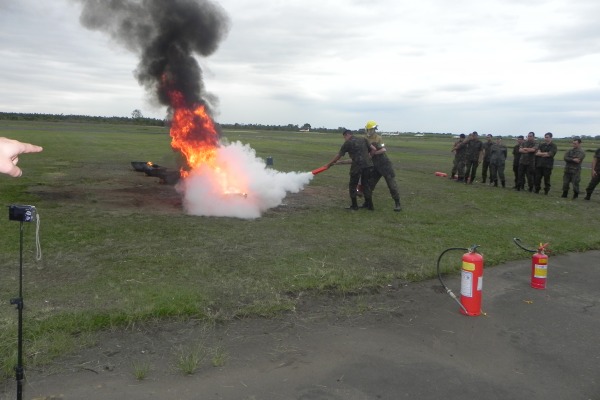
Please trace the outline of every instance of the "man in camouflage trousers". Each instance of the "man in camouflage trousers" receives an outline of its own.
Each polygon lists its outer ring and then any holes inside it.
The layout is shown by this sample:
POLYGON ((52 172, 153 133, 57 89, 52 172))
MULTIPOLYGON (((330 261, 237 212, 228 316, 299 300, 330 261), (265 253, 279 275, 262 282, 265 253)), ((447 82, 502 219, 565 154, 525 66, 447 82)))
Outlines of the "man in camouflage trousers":
MULTIPOLYGON (((491 154, 491 148, 494 143, 492 139, 494 137, 490 134, 486 134, 486 141, 483 145, 483 149, 484 155, 483 154, 482 173, 482 183, 486 183, 487 175, 489 169, 491 174, 490 162, 491 154)), ((490 184, 494 183, 490 179, 490 184)))
MULTIPOLYGON (((357 195, 357 186, 360 180, 364 183, 369 181, 373 168, 373 163, 369 154, 371 148, 366 138, 354 136, 351 130, 344 130, 343 135, 345 141, 336 155, 327 165, 328 169, 347 153, 348 153, 351 159, 349 187, 349 193, 351 201, 351 205, 346 209, 354 210, 358 210, 357 195)), ((370 185, 363 183, 363 193, 365 201, 365 209, 374 210, 372 199, 372 193, 370 185)))
POLYGON ((504 189, 505 185, 505 161, 507 157, 507 150, 506 146, 502 144, 502 138, 498 136, 495 143, 493 143, 489 150, 490 156, 490 184, 493 184, 496 188, 498 185, 498 179, 500 179, 501 185, 504 189))
POLYGON ((466 153, 465 157, 466 161, 465 174, 465 183, 472 184, 476 177, 477 168, 482 158, 483 154, 483 143, 478 139, 478 134, 475 130, 470 136, 470 139, 467 139, 466 144, 466 153))
MULTIPOLYGON (((451 152, 454 153, 453 165, 450 176, 450 179, 453 179, 455 175, 459 178, 464 178, 464 172, 459 171, 459 164, 461 160, 464 153, 464 147, 461 151, 460 146, 465 140, 465 134, 460 134, 459 138, 454 144, 452 148, 451 152)), ((464 171, 464 161, 463 162, 462 167, 464 171)))
POLYGON ((376 133, 377 125, 374 121, 368 121, 365 127, 368 141, 371 147, 371 150, 370 154, 372 158, 374 166, 369 185, 373 191, 382 176, 385 180, 390 194, 395 203, 394 211, 401 211, 400 196, 398 188, 395 179, 395 174, 392 162, 389 159, 386 153, 386 149, 381 136, 376 133))
POLYGON ((586 195, 585 200, 590 200, 593 192, 595 188, 600 182, 600 148, 598 148, 595 153, 592 163, 591 170, 592 168, 592 176, 590 181, 586 189, 586 195))
POLYGON ((527 182, 529 192, 532 192, 534 187, 535 165, 535 154, 537 151, 537 145, 535 141, 535 136, 534 132, 529 132, 525 141, 521 145, 519 149, 520 157, 519 161, 518 178, 517 186, 516 190, 520 191, 525 189, 525 182, 527 182))
POLYGON ((547 195, 551 187, 550 180, 553 168, 554 158, 557 151, 557 146, 552 140, 553 135, 550 131, 544 135, 544 141, 538 146, 538 150, 535 154, 535 177, 534 181, 535 185, 535 193, 539 193, 541 189, 542 177, 544 181, 544 194, 547 195))
POLYGON ((521 154, 519 150, 521 146, 524 141, 524 139, 523 135, 519 135, 517 138, 517 143, 513 148, 512 152, 513 156, 513 167, 512 165, 514 176, 514 184, 513 189, 517 189, 518 185, 518 174, 520 158, 521 154))
POLYGON ((563 189, 562 198, 567 198, 570 185, 572 184, 573 188, 573 199, 578 199, 581 168, 581 163, 585 157, 585 153, 581 148, 581 139, 577 137, 572 140, 572 148, 566 152, 564 157, 565 165, 563 177, 563 189))

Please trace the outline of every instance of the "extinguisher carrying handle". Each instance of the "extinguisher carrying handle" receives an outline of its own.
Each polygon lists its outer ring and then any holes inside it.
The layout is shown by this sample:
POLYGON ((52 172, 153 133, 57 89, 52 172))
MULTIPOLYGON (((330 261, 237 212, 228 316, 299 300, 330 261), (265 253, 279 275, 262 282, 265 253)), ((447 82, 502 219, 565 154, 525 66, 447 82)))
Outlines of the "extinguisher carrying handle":
POLYGON ((527 248, 522 245, 519 238, 515 237, 516 238, 513 238, 514 243, 523 250, 524 250, 531 253, 535 253, 538 251, 536 250, 532 250, 527 248))
POLYGON ((477 248, 482 246, 475 244, 473 244, 470 248, 466 249, 469 253, 472 253, 477 252, 477 248))

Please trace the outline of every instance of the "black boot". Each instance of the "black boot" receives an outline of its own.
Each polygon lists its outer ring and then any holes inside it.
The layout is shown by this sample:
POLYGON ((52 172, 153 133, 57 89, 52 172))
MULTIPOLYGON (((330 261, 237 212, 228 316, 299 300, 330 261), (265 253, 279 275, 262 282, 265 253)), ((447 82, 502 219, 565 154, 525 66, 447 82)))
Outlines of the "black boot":
POLYGON ((589 192, 588 191, 585 197, 585 200, 590 200, 591 198, 591 193, 589 192))
POLYGON ((352 210, 358 210, 359 208, 357 203, 357 199, 356 198, 352 198, 351 200, 352 202, 350 206, 345 209, 352 210))
POLYGON ((367 198, 369 199, 365 199, 366 207, 369 210, 373 211, 374 210, 373 201, 372 203, 372 198, 367 198))
POLYGON ((501 181, 501 185, 503 189, 504 187, 505 189, 506 185, 505 181, 501 181))
POLYGON ((498 182, 496 179, 493 183, 494 187, 497 187, 498 186, 498 182))
POLYGON ((578 197, 579 192, 578 194, 578 192, 574 192, 573 195, 572 199, 577 199, 578 197))
POLYGON ((401 206, 400 201, 399 199, 394 199, 395 201, 395 206, 394 211, 398 212, 402 210, 401 206))
POLYGON ((568 196, 568 191, 563 191, 562 196, 560 197, 564 198, 567 198, 568 196))

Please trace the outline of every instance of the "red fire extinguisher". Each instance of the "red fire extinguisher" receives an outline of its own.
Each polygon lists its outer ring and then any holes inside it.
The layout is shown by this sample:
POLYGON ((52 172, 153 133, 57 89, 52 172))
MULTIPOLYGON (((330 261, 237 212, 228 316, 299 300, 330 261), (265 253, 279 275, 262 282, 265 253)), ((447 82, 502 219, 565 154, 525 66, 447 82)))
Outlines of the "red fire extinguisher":
POLYGON ((548 246, 548 243, 544 244, 540 243, 537 251, 532 257, 531 287, 537 289, 545 289, 546 287, 547 274, 548 260, 548 255, 545 254, 546 247, 548 246))
POLYGON ((528 249, 521 245, 519 238, 513 238, 514 242, 521 248, 526 251, 533 253, 531 264, 531 287, 537 289, 546 289, 548 261, 549 256, 545 253, 547 247, 549 243, 544 244, 540 243, 537 250, 528 249))
POLYGON ((476 316, 481 314, 482 291, 483 269, 483 256, 476 252, 476 247, 474 246, 465 253, 462 258, 461 283, 461 293, 460 302, 465 307, 460 310, 463 314, 471 316, 476 316))
POLYGON ((461 313, 470 316, 477 316, 481 314, 483 270, 484 262, 483 256, 477 252, 477 245, 474 245, 470 248, 451 248, 446 250, 439 256, 437 266, 438 278, 448 294, 459 304, 461 313), (441 277, 440 270, 440 261, 443 255, 450 250, 466 250, 467 252, 462 257, 460 302, 451 290, 446 286, 441 277))

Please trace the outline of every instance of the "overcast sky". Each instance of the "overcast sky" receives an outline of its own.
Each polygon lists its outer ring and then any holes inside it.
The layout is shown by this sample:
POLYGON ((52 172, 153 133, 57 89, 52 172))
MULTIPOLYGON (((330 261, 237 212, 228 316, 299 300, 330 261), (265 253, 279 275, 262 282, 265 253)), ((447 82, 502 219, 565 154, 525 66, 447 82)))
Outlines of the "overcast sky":
MULTIPOLYGON (((600 2, 596 0, 317 0, 223 0, 218 2, 230 17, 230 31, 213 56, 200 58, 206 89, 220 99, 216 121, 223 123, 299 124, 309 123, 314 127, 359 129, 370 119, 377 121, 382 131, 443 132, 462 133, 476 130, 481 134, 522 134, 532 130, 539 136, 551 130, 558 138, 575 134, 600 135, 600 2)), ((134 109, 140 109, 145 117, 164 118, 167 109, 153 105, 133 74, 139 57, 112 41, 106 34, 85 29, 79 22, 80 4, 66 0, 0 0, 0 111, 11 112, 129 116, 134 109)))

